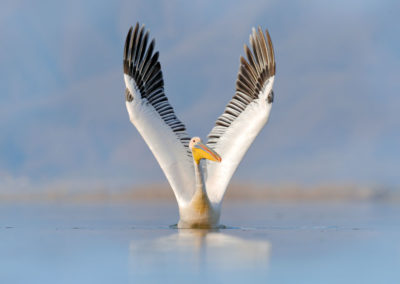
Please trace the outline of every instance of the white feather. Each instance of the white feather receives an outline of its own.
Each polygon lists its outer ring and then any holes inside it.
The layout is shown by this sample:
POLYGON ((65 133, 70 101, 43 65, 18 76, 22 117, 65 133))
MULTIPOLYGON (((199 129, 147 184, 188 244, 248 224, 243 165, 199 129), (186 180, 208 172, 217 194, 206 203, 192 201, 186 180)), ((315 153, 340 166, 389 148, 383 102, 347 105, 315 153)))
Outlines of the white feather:
POLYGON ((204 169, 207 171, 206 184, 207 194, 211 202, 217 205, 221 203, 227 187, 231 178, 240 162, 257 135, 267 122, 269 117, 272 104, 267 102, 267 95, 271 92, 273 85, 274 77, 271 77, 266 84, 258 99, 252 101, 240 115, 232 123, 214 146, 214 150, 220 155, 222 159, 221 163, 217 163, 206 161, 204 169))
POLYGON ((188 155, 187 150, 179 140, 177 136, 172 130, 161 118, 153 106, 141 98, 139 93, 136 89, 134 81, 130 76, 125 74, 124 77, 126 86, 134 97, 132 102, 126 102, 126 106, 129 114, 130 120, 137 129, 145 141, 160 165, 174 192, 179 206, 184 206, 189 202, 194 192, 195 186, 193 162, 188 155))

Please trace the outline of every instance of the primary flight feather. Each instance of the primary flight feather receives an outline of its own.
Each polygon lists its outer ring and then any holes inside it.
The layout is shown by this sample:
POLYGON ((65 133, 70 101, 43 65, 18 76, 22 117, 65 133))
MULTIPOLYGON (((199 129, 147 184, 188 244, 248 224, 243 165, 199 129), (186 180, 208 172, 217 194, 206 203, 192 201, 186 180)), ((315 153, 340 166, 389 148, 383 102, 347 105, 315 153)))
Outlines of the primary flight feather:
POLYGON ((226 107, 224 113, 218 118, 214 127, 208 136, 208 140, 205 145, 199 137, 190 138, 187 133, 185 125, 178 119, 164 92, 164 83, 160 63, 158 59, 159 53, 154 51, 155 43, 154 38, 149 44, 149 32, 137 23, 135 27, 131 27, 126 38, 123 57, 124 78, 126 86, 125 98, 130 120, 136 127, 154 155, 161 167, 173 190, 178 203, 180 215, 178 227, 182 228, 209 227, 218 227, 222 201, 230 180, 242 158, 257 135, 268 120, 274 96, 272 88, 275 74, 275 58, 271 39, 267 30, 264 34, 260 28, 253 30, 250 36, 251 51, 245 44, 245 51, 247 60, 240 56, 240 65, 235 94, 226 107))

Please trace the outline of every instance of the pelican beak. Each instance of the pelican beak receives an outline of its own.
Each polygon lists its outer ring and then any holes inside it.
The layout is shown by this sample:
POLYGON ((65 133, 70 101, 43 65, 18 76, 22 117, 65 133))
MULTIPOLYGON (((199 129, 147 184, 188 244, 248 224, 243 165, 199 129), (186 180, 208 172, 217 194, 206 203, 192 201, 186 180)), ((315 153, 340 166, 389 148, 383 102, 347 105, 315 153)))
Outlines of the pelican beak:
POLYGON ((194 145, 192 149, 193 157, 198 164, 200 160, 201 159, 207 159, 212 161, 221 162, 221 157, 214 151, 210 148, 204 144, 200 142, 199 142, 195 145, 194 145))

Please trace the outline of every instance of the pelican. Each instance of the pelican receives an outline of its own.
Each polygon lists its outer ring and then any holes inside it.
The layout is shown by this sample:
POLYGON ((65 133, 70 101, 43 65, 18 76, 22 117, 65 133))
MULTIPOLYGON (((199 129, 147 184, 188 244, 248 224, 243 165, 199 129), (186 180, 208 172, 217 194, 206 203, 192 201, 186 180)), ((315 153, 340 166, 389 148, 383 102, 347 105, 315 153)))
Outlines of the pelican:
POLYGON ((126 86, 125 95, 126 105, 131 123, 136 127, 155 157, 164 173, 173 191, 178 204, 180 218, 177 228, 215 228, 219 226, 222 201, 231 177, 251 144, 262 128, 267 123, 274 97, 272 88, 276 69, 273 46, 267 29, 264 34, 261 28, 253 28, 250 37, 251 51, 248 45, 243 45, 247 60, 241 56, 235 94, 227 105, 222 115, 218 118, 205 143, 198 137, 188 137, 185 126, 177 117, 164 92, 164 84, 159 57, 159 51, 155 52, 155 39, 149 40, 149 32, 137 23, 135 27, 130 28, 126 38, 123 57, 124 80, 126 86))

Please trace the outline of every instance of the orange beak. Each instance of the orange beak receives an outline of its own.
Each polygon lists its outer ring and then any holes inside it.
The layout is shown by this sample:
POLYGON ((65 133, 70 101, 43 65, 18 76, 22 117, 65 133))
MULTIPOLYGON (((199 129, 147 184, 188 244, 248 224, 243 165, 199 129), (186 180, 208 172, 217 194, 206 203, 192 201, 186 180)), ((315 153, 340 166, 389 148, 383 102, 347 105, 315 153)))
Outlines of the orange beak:
POLYGON ((202 159, 207 159, 212 161, 221 162, 221 157, 213 150, 201 142, 198 142, 197 144, 192 147, 193 158, 195 159, 196 163, 200 163, 198 162, 202 159))

